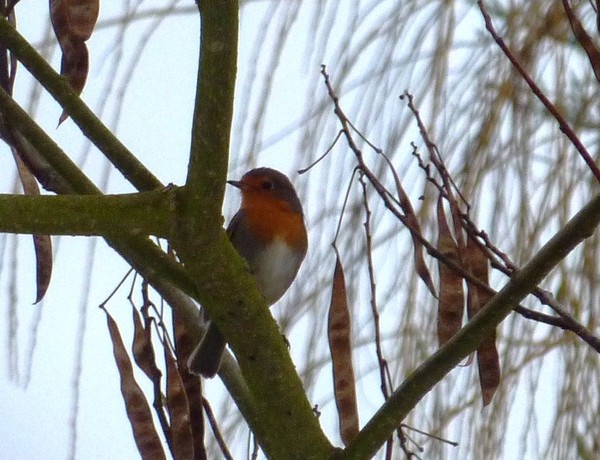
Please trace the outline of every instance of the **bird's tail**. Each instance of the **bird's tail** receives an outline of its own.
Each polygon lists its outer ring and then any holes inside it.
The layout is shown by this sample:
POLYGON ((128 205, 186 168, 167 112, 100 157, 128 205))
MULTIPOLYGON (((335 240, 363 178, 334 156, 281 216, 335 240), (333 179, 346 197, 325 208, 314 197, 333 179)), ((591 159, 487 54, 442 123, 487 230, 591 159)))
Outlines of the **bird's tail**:
POLYGON ((203 376, 205 378, 211 378, 215 376, 219 369, 226 342, 219 329, 211 322, 203 338, 195 349, 191 354, 187 362, 188 366, 189 372, 194 374, 203 376))

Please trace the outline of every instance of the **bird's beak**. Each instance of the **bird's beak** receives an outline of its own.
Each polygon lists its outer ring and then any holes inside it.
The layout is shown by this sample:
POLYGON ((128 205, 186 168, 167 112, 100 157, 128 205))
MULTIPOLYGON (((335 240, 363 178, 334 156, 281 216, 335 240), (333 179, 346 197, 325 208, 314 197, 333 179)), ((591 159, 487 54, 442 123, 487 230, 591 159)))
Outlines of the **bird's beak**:
POLYGON ((243 188, 243 183, 242 181, 232 180, 228 180, 227 183, 234 186, 235 187, 241 189, 243 188))

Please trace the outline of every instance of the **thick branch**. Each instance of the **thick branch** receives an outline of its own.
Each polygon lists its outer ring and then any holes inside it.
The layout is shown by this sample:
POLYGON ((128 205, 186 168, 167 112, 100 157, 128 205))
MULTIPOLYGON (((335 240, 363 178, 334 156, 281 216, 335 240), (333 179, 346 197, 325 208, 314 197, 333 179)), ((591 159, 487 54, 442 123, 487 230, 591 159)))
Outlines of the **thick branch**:
MULTIPOLYGON (((60 148, 23 110, 10 96, 0 89, 0 128, 10 122, 13 135, 18 137, 25 148, 20 153, 27 153, 26 163, 39 181, 43 182, 48 181, 54 185, 53 189, 64 193, 87 194, 100 194, 100 191, 60 148)), ((161 292, 161 286, 173 284, 189 295, 197 299, 196 287, 182 266, 145 237, 129 236, 125 238, 106 238, 107 243, 123 256, 130 265, 146 278, 161 292)), ((184 307, 178 313, 182 318, 191 320, 190 329, 196 333, 197 337, 201 336, 200 329, 197 323, 197 311, 184 307)))
POLYGON ((343 458, 371 458, 413 408, 433 387, 461 361, 476 350, 479 345, 518 304, 529 293, 581 242, 592 235, 600 222, 600 195, 594 198, 576 215, 520 270, 514 273, 512 278, 498 294, 448 342, 413 372, 383 405, 344 452, 343 458))
POLYGON ((150 235, 168 238, 171 232, 176 189, 169 190, 118 195, 72 195, 50 196, 31 196, 0 194, 0 232, 6 233, 62 235, 105 236, 142 235, 150 235))
MULTIPOLYGON (((239 359, 257 407, 240 406, 269 456, 288 458, 301 455, 305 457, 323 456, 332 449, 322 432, 305 396, 301 384, 276 326, 244 265, 227 240, 222 228, 221 209, 228 156, 237 53, 238 1, 202 1, 202 57, 187 185, 189 189, 178 229, 184 237, 177 239, 177 249, 192 277, 178 264, 145 238, 131 236, 106 239, 108 243, 116 250, 160 292, 173 283, 205 305, 211 313, 226 311, 218 306, 227 305, 239 321, 223 329, 239 359), (256 365, 256 360, 263 366, 255 373, 249 373, 248 368, 256 365), (240 339, 239 328, 254 332, 240 339), (250 335, 252 340, 247 347, 243 343, 250 335), (282 436, 281 426, 288 427, 282 436)), ((100 122, 67 85, 6 21, 0 19, 0 39, 60 103, 82 130, 138 190, 151 190, 162 186, 100 122)), ((87 177, 72 170, 71 178, 57 177, 56 182, 62 182, 61 190, 72 189, 74 193, 95 193, 85 184, 87 177)), ((196 336, 200 335, 195 309, 175 304, 175 308, 196 336)), ((27 141, 38 145, 33 149, 49 163, 54 163, 41 146, 49 137, 37 142, 25 134, 27 141)), ((215 315, 220 326, 225 315, 215 315)))
POLYGON ((276 324, 247 269, 229 242, 222 228, 221 211, 228 160, 236 73, 239 2, 235 0, 200 0, 199 4, 201 15, 201 43, 199 75, 185 200, 181 217, 180 239, 175 242, 178 253, 195 280, 201 285, 214 285, 207 302, 203 302, 211 318, 221 330, 235 354, 254 401, 257 416, 250 416, 240 407, 268 458, 325 458, 331 451, 332 447, 321 430, 276 324))
MULTIPOLYGON (((6 43, 32 73, 61 104, 76 123, 91 121, 88 129, 82 129, 110 159, 139 190, 162 189, 163 185, 155 179, 97 119, 63 80, 9 24, 0 17, 0 40, 6 43)), ((14 134, 23 146, 28 166, 47 189, 63 194, 101 194, 99 190, 44 131, 38 126, 8 94, 0 90, 0 128, 9 122, 14 134)), ((200 340, 202 333, 198 320, 198 309, 183 293, 199 301, 196 285, 182 266, 144 236, 105 237, 108 245, 114 249, 164 297, 186 324, 186 328, 195 340, 200 340)), ((243 380, 230 360, 221 376, 247 419, 254 420, 259 418, 243 380)))
POLYGON ((225 1, 199 1, 201 16, 201 43, 196 100, 194 114, 190 158, 186 183, 187 195, 186 212, 186 235, 197 235, 196 227, 208 219, 215 224, 214 236, 218 235, 217 228, 221 227, 220 218, 226 176, 228 167, 229 146, 237 65, 237 54, 239 3, 234 0, 225 1))
MULTIPOLYGON (((23 110, 10 96, 0 90, 0 125, 9 121, 15 136, 18 136, 24 146, 23 152, 27 154, 26 163, 45 187, 58 193, 77 194, 101 194, 97 188, 60 148, 23 110)), ((113 236, 106 238, 106 242, 114 249, 164 297, 186 323, 186 328, 195 340, 200 340, 202 333, 199 327, 197 307, 190 302, 174 301, 173 286, 200 302, 196 284, 181 265, 146 238, 131 236, 117 238, 113 236)), ((224 366, 221 377, 247 420, 251 421, 261 419, 248 394, 247 388, 234 366, 224 366)), ((202 259, 202 254, 211 254, 212 250, 210 245, 201 253, 196 255, 202 259)), ((180 254, 188 254, 186 246, 180 246, 180 254)), ((216 218, 207 220, 203 222, 220 222, 220 215, 216 218)), ((248 277, 242 266, 240 276, 248 277)), ((198 230, 201 235, 206 234, 200 225, 198 230)), ((230 254, 231 259, 238 260, 237 254, 230 254)), ((221 284, 212 285, 214 291, 221 284)), ((205 299, 204 305, 208 305, 210 300, 205 299)), ((208 271, 213 272, 214 265, 208 271)), ((231 293, 231 289, 223 288, 231 293)), ((252 284, 248 289, 254 289, 252 284)))

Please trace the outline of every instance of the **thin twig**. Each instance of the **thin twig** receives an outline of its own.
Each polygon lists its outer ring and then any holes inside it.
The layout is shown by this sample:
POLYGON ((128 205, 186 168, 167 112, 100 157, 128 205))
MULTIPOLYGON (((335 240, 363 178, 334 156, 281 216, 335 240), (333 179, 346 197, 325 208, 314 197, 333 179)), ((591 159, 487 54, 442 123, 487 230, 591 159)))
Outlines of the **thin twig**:
POLYGON ((592 38, 587 32, 573 11, 567 0, 563 0, 562 3, 570 23, 574 35, 577 40, 586 53, 588 57, 591 67, 597 80, 600 82, 600 51, 595 45, 592 38))
MULTIPOLYGON (((426 175, 428 182, 432 183, 447 200, 456 204, 456 208, 459 213, 459 221, 466 232, 480 242, 486 251, 492 267, 509 277, 518 269, 517 265, 502 251, 492 243, 485 231, 479 229, 471 219, 469 214, 470 204, 460 191, 453 181, 440 184, 432 176, 429 166, 424 163, 413 143, 413 154, 417 159, 419 165, 426 175), (450 182, 460 196, 467 209, 464 213, 459 210, 455 199, 451 197, 448 191, 450 182)), ((600 339, 571 315, 567 311, 555 298, 546 291, 538 287, 531 292, 542 304, 550 307, 559 315, 558 317, 541 313, 519 305, 514 311, 528 319, 537 321, 575 333, 585 342, 600 354, 600 339)), ((433 159, 436 154, 441 159, 437 145, 431 141, 409 94, 405 93, 409 98, 409 106, 417 119, 424 140, 435 153, 432 157, 432 162, 442 177, 449 175, 442 162, 435 163, 433 159)), ((486 285, 482 287, 490 293, 495 293, 486 285)), ((459 227, 454 233, 462 234, 459 227)), ((462 276, 463 272, 457 272, 462 276)))
MULTIPOLYGON (((330 82, 325 66, 322 66, 322 73, 330 97, 334 104, 334 111, 342 125, 342 130, 350 148, 356 156, 359 168, 364 174, 382 199, 384 204, 400 222, 408 228, 412 236, 424 246, 429 254, 459 274, 467 281, 483 289, 492 295, 496 295, 497 291, 493 289, 487 284, 476 278, 467 270, 460 265, 443 254, 423 236, 421 232, 413 226, 391 201, 389 192, 381 183, 364 162, 362 152, 356 144, 350 131, 350 124, 339 104, 339 100, 330 82)), ((515 311, 528 319, 532 319, 573 332, 593 348, 600 353, 600 339, 571 316, 540 289, 536 288, 531 293, 537 297, 540 301, 554 309, 560 317, 554 317, 536 312, 519 305, 515 311)), ((510 278, 517 268, 510 269, 499 264, 491 257, 492 266, 499 269, 510 278)), ((470 225, 476 228, 467 215, 463 213, 460 217, 470 223, 466 226, 467 232, 470 225)), ((504 254, 494 246, 486 244, 485 247, 490 250, 497 249, 493 253, 504 254)), ((474 235, 481 237, 485 233, 479 232, 474 235)))
POLYGON ((342 220, 344 213, 346 207, 348 202, 352 184, 354 176, 358 170, 355 168, 353 172, 349 181, 344 200, 338 221, 338 223, 332 244, 335 249, 338 236, 341 229, 342 220))
POLYGON ((202 397, 202 402, 204 410, 218 445, 223 455, 224 459, 229 460, 233 460, 233 457, 230 452, 226 444, 220 431, 215 417, 209 402, 206 398, 202 397))
POLYGON ((326 157, 337 143, 344 131, 340 130, 333 141, 330 146, 318 159, 313 162, 308 166, 306 168, 300 169, 296 172, 301 175, 307 172, 326 157))
MULTIPOLYGON (((371 212, 368 201, 366 182, 365 182, 363 173, 359 173, 359 182, 361 185, 363 197, 363 205, 365 212, 365 219, 364 224, 366 244, 366 253, 370 283, 371 297, 370 301, 374 327, 376 355, 379 367, 381 390, 385 400, 389 399, 389 392, 385 375, 386 361, 383 355, 381 344, 381 339, 379 315, 377 303, 375 273, 372 255, 371 212)), ((393 435, 386 441, 386 459, 391 459, 393 451, 393 435)))
MULTIPOLYGON (((130 268, 127 272, 118 283, 115 288, 111 291, 104 301, 101 302, 99 306, 101 308, 105 307, 110 300, 116 293, 121 287, 129 276, 133 271, 133 268, 130 268)), ((129 295, 127 299, 130 299, 129 295)))
POLYGON ((548 98, 537 85, 510 50, 504 41, 498 34, 495 29, 490 16, 482 0, 478 0, 478 4, 484 19, 486 27, 492 37, 507 57, 529 86, 533 93, 543 104, 559 124, 559 128, 568 138, 575 147, 595 177, 600 183, 600 170, 587 150, 567 121, 548 98))
POLYGON ((406 91, 400 97, 401 99, 406 98, 408 101, 408 106, 415 118, 417 122, 421 136, 425 143, 430 154, 430 160, 437 170, 443 182, 445 194, 444 195, 449 204, 458 248, 458 254, 459 262, 462 262, 462 253, 466 245, 464 236, 460 230, 461 222, 460 217, 461 213, 459 204, 454 195, 454 190, 458 194, 464 204, 467 202, 460 190, 453 180, 445 165, 443 158, 436 144, 432 141, 417 109, 414 103, 413 95, 406 91))
POLYGON ((390 434, 427 394, 436 385, 463 359, 478 348, 481 343, 511 312, 528 293, 544 279, 572 251, 583 241, 593 235, 600 223, 600 194, 591 200, 538 251, 526 265, 513 276, 497 295, 454 336, 411 373, 360 431, 342 453, 347 458, 369 458, 374 455, 390 434))
MULTIPOLYGON (((397 189, 399 196, 399 202, 404 214, 391 201, 398 202, 398 200, 391 200, 392 195, 365 163, 362 152, 358 147, 351 133, 351 123, 341 108, 338 98, 332 86, 325 66, 322 64, 321 73, 324 78, 328 93, 334 105, 334 112, 338 118, 342 126, 342 130, 350 148, 354 153, 358 163, 358 167, 368 179, 382 199, 384 204, 405 227, 410 231, 415 249, 415 254, 422 258, 420 245, 426 246, 428 251, 432 250, 439 253, 426 239, 422 234, 411 204, 400 183, 397 181, 397 189)), ((419 266, 417 266, 417 271, 431 292, 435 297, 435 291, 429 273, 419 272, 419 266)), ((421 261, 423 266, 425 261, 421 261)), ((423 269, 427 270, 426 265, 423 269)))
POLYGON ((455 447, 459 445, 459 443, 454 441, 449 440, 445 438, 437 436, 427 432, 425 432, 414 427, 410 426, 406 424, 401 424, 402 427, 415 432, 450 445, 455 446, 455 447))

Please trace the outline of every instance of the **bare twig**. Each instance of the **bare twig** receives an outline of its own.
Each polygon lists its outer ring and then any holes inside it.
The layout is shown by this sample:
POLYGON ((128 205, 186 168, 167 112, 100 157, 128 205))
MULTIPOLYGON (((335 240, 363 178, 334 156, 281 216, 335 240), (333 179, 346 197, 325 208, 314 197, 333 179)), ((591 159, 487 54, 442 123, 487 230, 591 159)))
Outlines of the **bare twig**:
MULTIPOLYGON (((381 339, 379 315, 377 304, 375 273, 372 255, 371 213, 368 201, 366 183, 364 179, 364 175, 359 173, 359 181, 361 185, 363 196, 363 205, 365 212, 365 219, 364 224, 366 244, 366 254, 368 265, 368 270, 370 283, 371 297, 370 301, 374 327, 376 353, 379 369, 381 390, 385 400, 389 399, 389 390, 387 385, 386 374, 387 361, 384 357, 381 345, 381 339)), ((393 451, 393 435, 386 442, 386 459, 391 459, 393 451)))
MULTIPOLYGON (((364 161, 362 153, 353 138, 350 129, 357 131, 350 123, 339 104, 339 100, 331 84, 324 65, 321 72, 324 77, 329 95, 334 104, 334 111, 342 125, 342 130, 350 148, 356 156, 359 170, 364 174, 377 192, 385 205, 400 222, 408 228, 412 236, 422 244, 430 255, 443 263, 458 273, 467 281, 493 295, 498 293, 488 285, 476 278, 460 264, 450 259, 439 251, 422 234, 395 205, 398 201, 393 201, 389 192, 367 166, 364 161)), ((543 290, 536 288, 531 293, 537 297, 541 302, 555 310, 559 316, 555 317, 536 312, 520 305, 514 310, 525 317, 573 332, 593 348, 600 353, 600 339, 593 334, 567 312, 543 290)), ((493 267, 510 277, 514 274, 517 268, 506 255, 492 244, 485 233, 478 229, 466 213, 460 213, 460 220, 467 232, 482 239, 487 250, 493 267), (500 263, 492 254, 498 256, 505 264, 500 263)), ((430 140, 422 123, 421 127, 426 136, 426 141, 434 152, 432 157, 439 157, 439 152, 436 152, 437 146, 430 140)), ((438 185, 446 198, 450 184, 448 182, 448 189, 444 186, 438 185)), ((442 162, 437 165, 445 169, 442 162)), ((468 202, 462 197, 468 208, 468 202)))
POLYGON ((233 457, 230 452, 226 444, 220 431, 215 417, 209 402, 205 397, 202 400, 204 410, 218 445, 221 450, 224 459, 229 460, 233 460, 233 457))
POLYGON ((462 257, 462 251, 466 245, 464 237, 460 229, 460 214, 461 216, 460 206, 454 196, 454 190, 465 204, 467 201, 463 196, 451 176, 447 169, 437 146, 431 139, 425 126, 415 105, 413 96, 407 91, 399 97, 408 99, 408 106, 415 118, 419 127, 420 134, 428 149, 430 156, 430 160, 437 170, 442 180, 445 192, 444 195, 449 203, 455 232, 455 236, 458 248, 459 262, 462 257))
POLYGON ((600 82, 600 50, 595 45, 591 37, 587 32, 573 11, 568 0, 563 0, 562 3, 570 23, 574 35, 577 40, 586 53, 588 57, 591 67, 597 80, 600 82))
MULTIPOLYGON (((444 180, 443 185, 436 181, 431 174, 431 168, 424 163, 413 143, 413 154, 417 159, 419 165, 425 173, 427 178, 450 203, 454 203, 456 211, 460 214, 456 218, 467 233, 477 239, 484 247, 493 268, 498 270, 509 277, 518 269, 517 265, 502 251, 492 243, 485 231, 479 229, 469 216, 470 204, 452 180, 445 167, 436 144, 432 142, 409 93, 405 93, 409 101, 409 107, 415 116, 425 143, 427 144, 431 155, 431 161, 442 178, 448 176, 448 180, 444 180), (457 192, 467 208, 467 212, 461 212, 456 201, 451 195, 450 184, 457 192)), ((547 305, 557 313, 558 317, 541 313, 519 305, 514 311, 528 319, 540 322, 572 332, 578 336, 600 354, 600 339, 571 315, 566 310, 552 295, 538 287, 531 292, 543 305, 547 305)), ((496 292, 486 285, 477 285, 492 293, 496 292)), ((457 228, 454 233, 462 234, 461 229, 457 228)), ((444 263, 446 262, 430 252, 435 257, 444 263)), ((464 276, 463 272, 459 271, 460 276, 464 276)))
POLYGON ((459 443, 454 441, 449 440, 445 438, 437 436, 427 432, 425 432, 414 427, 405 424, 401 424, 401 427, 405 428, 409 430, 413 431, 428 437, 442 442, 456 447, 460 444, 459 443))
POLYGON ((330 153, 333 148, 337 143, 344 131, 340 130, 333 141, 330 146, 320 157, 305 168, 298 170, 298 174, 303 174, 305 173, 311 169, 317 164, 321 161, 330 153))
POLYGON ((510 50, 504 41, 498 34, 493 25, 492 20, 482 0, 478 0, 478 5, 485 21, 486 28, 495 41, 510 61, 526 82, 534 94, 543 104, 559 124, 559 128, 568 138, 575 147, 595 177, 600 183, 600 170, 587 150, 570 125, 556 107, 541 90, 529 75, 512 52, 510 50))
POLYGON ((562 228, 543 246, 527 264, 512 277, 499 293, 495 295, 479 313, 473 318, 451 339, 417 368, 395 391, 342 453, 348 458, 368 458, 374 454, 386 440, 390 431, 395 429, 423 397, 464 358, 478 348, 482 341, 505 319, 524 297, 548 275, 573 249, 586 239, 591 237, 600 223, 600 194, 591 200, 562 228))
POLYGON ((336 244, 339 233, 340 233, 343 215, 348 202, 352 184, 354 176, 358 170, 355 167, 348 183, 344 200, 338 221, 338 223, 332 244, 334 248, 336 248, 336 244))

